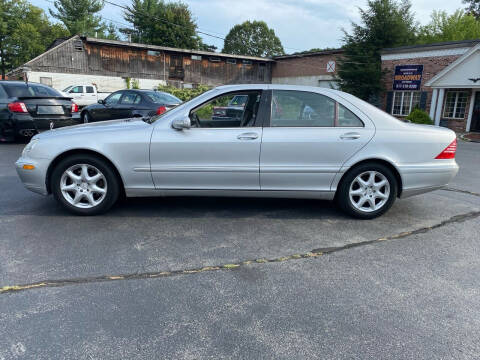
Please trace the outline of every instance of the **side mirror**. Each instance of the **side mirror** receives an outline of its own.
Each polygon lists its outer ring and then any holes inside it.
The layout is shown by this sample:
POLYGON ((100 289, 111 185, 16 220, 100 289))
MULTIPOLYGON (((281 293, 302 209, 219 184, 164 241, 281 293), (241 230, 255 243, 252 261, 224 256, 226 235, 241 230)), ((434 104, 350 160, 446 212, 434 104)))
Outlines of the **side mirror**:
POLYGON ((104 105, 105 104, 105 100, 104 99, 100 99, 99 101, 98 99, 98 103, 104 105))
POLYGON ((189 129, 191 126, 191 122, 189 118, 187 117, 188 118, 181 119, 177 119, 173 120, 172 124, 172 128, 176 129, 177 130, 189 129))

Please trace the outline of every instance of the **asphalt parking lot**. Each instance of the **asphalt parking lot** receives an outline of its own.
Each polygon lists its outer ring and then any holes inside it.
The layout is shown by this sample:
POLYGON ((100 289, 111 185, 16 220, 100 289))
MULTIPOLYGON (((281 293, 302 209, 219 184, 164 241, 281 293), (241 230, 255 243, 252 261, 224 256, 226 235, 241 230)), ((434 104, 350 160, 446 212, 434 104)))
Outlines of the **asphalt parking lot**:
POLYGON ((15 174, 14 163, 24 144, 0 144, 0 290, 0 359, 153 359, 243 358, 402 359, 478 359, 480 351, 480 144, 460 142, 457 157, 461 169, 451 188, 398 201, 386 215, 373 221, 361 221, 347 218, 330 202, 275 199, 154 198, 124 200, 106 215, 97 217, 77 217, 66 213, 50 198, 26 191, 15 174))

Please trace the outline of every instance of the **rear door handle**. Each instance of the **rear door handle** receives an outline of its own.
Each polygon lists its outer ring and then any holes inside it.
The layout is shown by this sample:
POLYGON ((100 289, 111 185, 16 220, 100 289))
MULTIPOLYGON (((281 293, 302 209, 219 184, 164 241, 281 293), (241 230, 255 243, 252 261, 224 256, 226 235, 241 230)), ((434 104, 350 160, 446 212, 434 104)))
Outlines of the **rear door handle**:
POLYGON ((246 132, 248 133, 243 133, 237 136, 237 139, 242 140, 253 140, 258 138, 258 134, 256 133, 250 132, 246 132))
POLYGON ((356 132, 350 132, 348 133, 343 134, 339 137, 343 140, 350 140, 359 139, 361 136, 362 135, 356 132))

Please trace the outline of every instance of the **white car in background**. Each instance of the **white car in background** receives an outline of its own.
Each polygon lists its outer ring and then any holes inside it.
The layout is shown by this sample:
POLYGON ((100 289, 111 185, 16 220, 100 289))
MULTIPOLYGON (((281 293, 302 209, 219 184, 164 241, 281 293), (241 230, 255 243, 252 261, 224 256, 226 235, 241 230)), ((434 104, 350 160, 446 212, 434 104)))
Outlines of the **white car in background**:
POLYGON ((100 100, 104 100, 111 93, 107 92, 98 92, 96 86, 92 85, 72 85, 62 90, 62 93, 67 97, 71 97, 74 102, 79 106, 82 107, 97 103, 99 99, 100 100))

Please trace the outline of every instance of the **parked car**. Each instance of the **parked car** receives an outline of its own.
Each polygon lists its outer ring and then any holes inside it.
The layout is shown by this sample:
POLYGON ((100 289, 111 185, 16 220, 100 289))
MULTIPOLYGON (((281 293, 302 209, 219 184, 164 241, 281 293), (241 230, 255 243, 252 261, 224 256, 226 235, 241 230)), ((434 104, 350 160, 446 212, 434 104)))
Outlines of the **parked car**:
POLYGON ((90 122, 137 117, 150 117, 167 111, 180 104, 182 101, 174 96, 164 92, 149 90, 121 90, 113 93, 104 100, 99 100, 97 104, 88 106, 81 111, 81 118, 83 122, 90 122))
POLYGON ((335 199, 346 213, 362 219, 370 219, 385 213, 399 196, 403 198, 441 188, 450 182, 459 170, 455 161, 456 135, 449 129, 403 122, 352 95, 331 89, 282 85, 257 85, 234 85, 218 87, 148 121, 140 119, 126 119, 53 130, 33 137, 16 163, 18 174, 28 189, 45 195, 50 193, 67 209, 77 214, 92 215, 109 210, 122 192, 129 196, 213 196, 278 197, 335 199), (237 95, 248 96, 240 122, 236 126, 212 127, 199 120, 199 113, 205 119, 207 115, 213 116, 212 103, 226 103, 237 95))
POLYGON ((57 91, 45 85, 37 83, 27 83, 19 81, 0 81, 0 141, 13 141, 17 138, 28 138, 42 131, 65 126, 75 125, 79 123, 79 117, 75 118, 72 115, 78 112, 78 106, 67 97, 65 97, 57 91))
POLYGON ((81 107, 87 106, 92 104, 96 104, 99 100, 103 100, 111 94, 108 92, 98 92, 96 86, 92 85, 72 85, 62 90, 63 94, 67 97, 71 97, 76 104, 81 107))
POLYGON ((237 95, 230 100, 226 106, 213 106, 213 113, 212 122, 216 122, 212 126, 216 126, 220 122, 224 123, 226 127, 228 122, 230 122, 229 126, 230 125, 234 125, 237 121, 239 123, 243 114, 244 109, 248 99, 248 95, 237 95))

